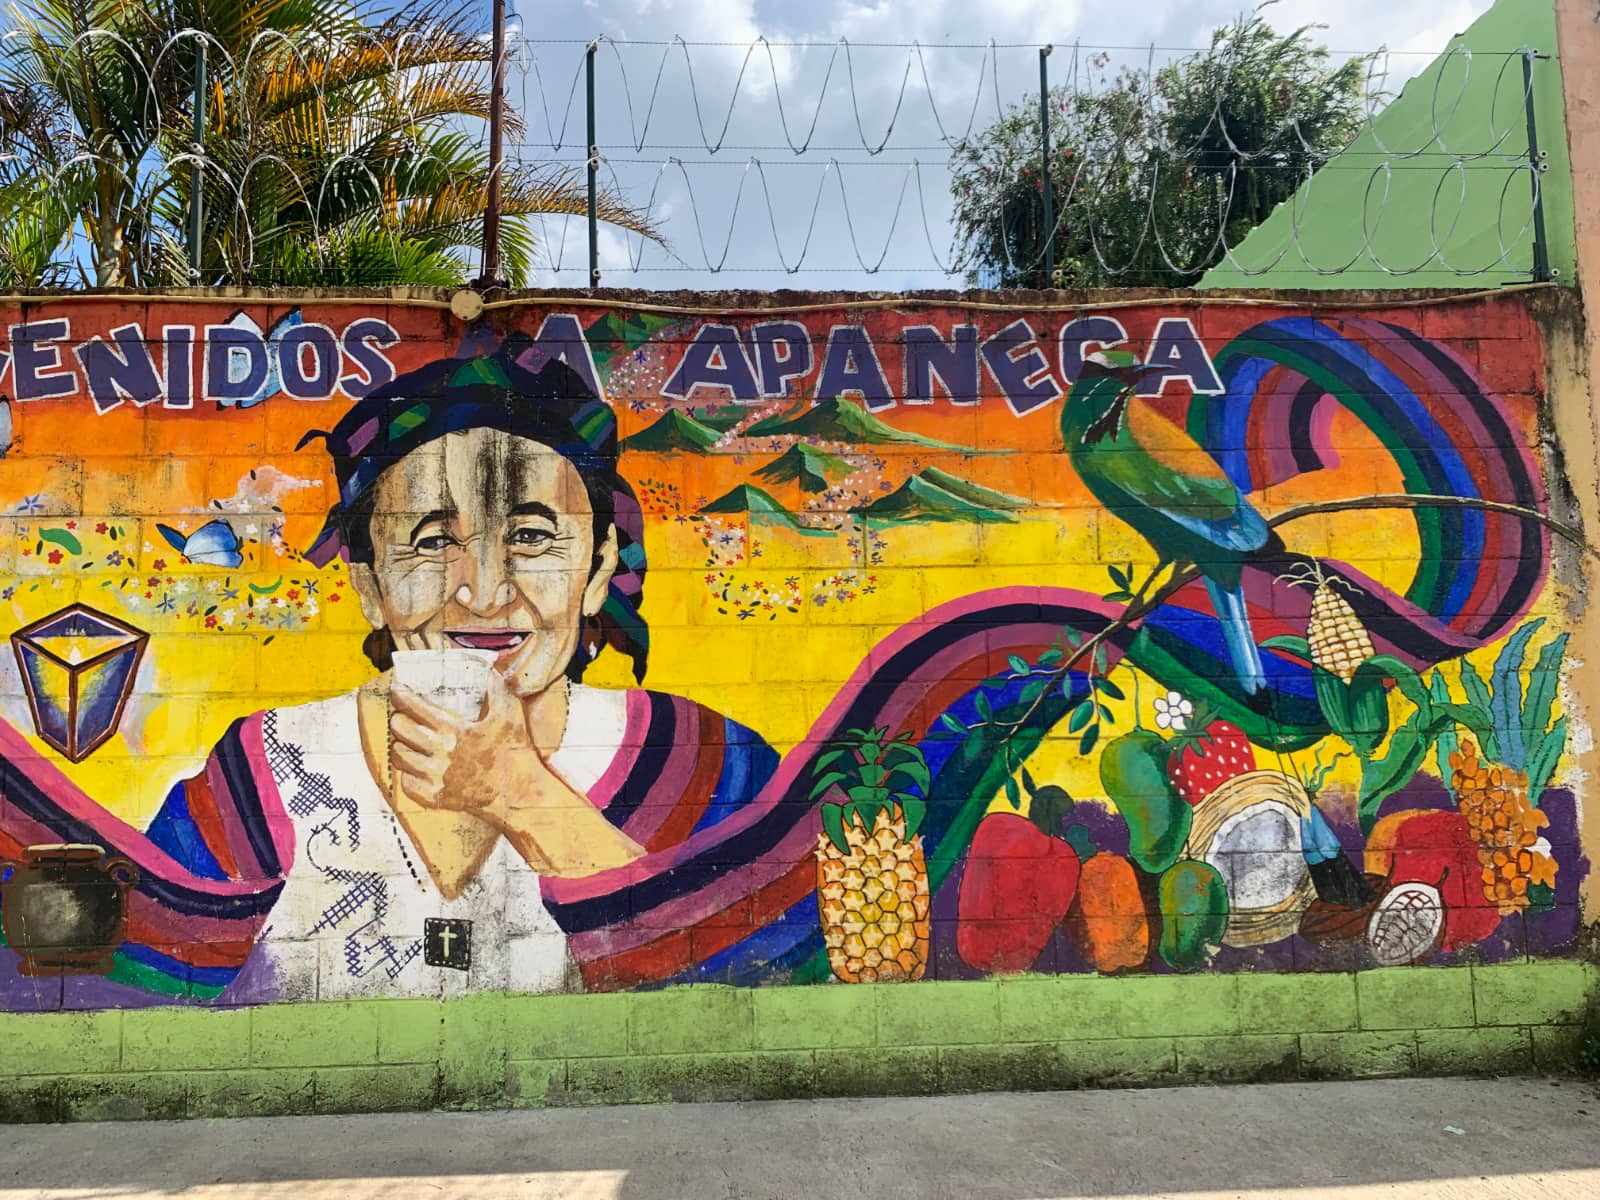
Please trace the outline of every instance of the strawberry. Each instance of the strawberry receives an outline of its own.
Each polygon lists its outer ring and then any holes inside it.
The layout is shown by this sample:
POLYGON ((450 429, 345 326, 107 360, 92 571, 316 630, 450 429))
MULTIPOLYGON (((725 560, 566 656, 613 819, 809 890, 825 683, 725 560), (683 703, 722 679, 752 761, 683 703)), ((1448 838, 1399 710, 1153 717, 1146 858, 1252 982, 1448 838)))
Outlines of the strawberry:
POLYGON ((1184 733, 1174 740, 1168 768, 1170 777, 1180 797, 1192 806, 1196 806, 1221 784, 1234 777, 1257 769, 1255 755, 1249 739, 1242 729, 1224 720, 1214 719, 1204 726, 1204 733, 1184 733))
MULTIPOLYGON (((1053 824, 1058 829, 1061 810, 1052 804, 1040 804, 1037 794, 1033 804, 1050 812, 1039 814, 1042 825, 1017 813, 993 813, 984 817, 974 832, 958 894, 957 953, 968 966, 988 972, 1029 971, 1039 959, 1055 927, 1065 918, 1076 893, 1080 872, 1080 858, 1068 842, 1044 830, 1053 824)), ((1040 788, 1040 793, 1061 791, 1055 788, 1040 788)))

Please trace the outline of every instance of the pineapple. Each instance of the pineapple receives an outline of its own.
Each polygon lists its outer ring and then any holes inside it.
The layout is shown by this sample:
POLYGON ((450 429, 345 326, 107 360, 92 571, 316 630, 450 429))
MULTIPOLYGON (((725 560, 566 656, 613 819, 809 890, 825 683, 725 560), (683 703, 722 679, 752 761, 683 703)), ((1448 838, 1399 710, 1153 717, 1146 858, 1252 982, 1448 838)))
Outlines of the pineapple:
POLYGON ((881 814, 870 829, 858 818, 844 826, 849 850, 843 852, 824 834, 817 846, 819 903, 829 963, 835 975, 846 983, 915 980, 923 976, 928 961, 930 892, 920 835, 907 839, 905 817, 897 806, 891 814, 881 814))
POLYGON ((909 744, 909 731, 889 739, 887 728, 846 730, 843 741, 817 758, 812 800, 836 790, 846 796, 843 803, 825 803, 820 807, 824 830, 816 847, 819 909, 830 969, 846 983, 914 980, 923 977, 929 957, 929 918, 931 897, 921 838, 918 834, 931 777, 920 749, 909 744), (895 785, 902 783, 919 788, 920 794, 895 785))
POLYGON ((1477 842, 1485 898, 1497 904, 1503 914, 1521 911, 1530 904, 1529 889, 1533 883, 1553 883, 1554 865, 1539 832, 1549 821, 1545 813, 1529 803, 1527 773, 1480 759, 1476 744, 1469 738, 1462 738, 1457 751, 1448 756, 1452 790, 1477 842))

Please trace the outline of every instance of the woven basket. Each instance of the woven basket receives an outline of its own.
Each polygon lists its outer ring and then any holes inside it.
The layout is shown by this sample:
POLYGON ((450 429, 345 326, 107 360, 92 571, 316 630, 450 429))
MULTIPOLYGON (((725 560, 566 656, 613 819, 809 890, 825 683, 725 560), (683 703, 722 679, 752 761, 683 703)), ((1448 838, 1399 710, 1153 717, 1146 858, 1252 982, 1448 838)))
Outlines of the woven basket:
POLYGON ((1229 916, 1223 943, 1235 947, 1250 947, 1274 942, 1295 934, 1303 913, 1315 898, 1315 890, 1300 850, 1298 820, 1310 814, 1311 800, 1298 780, 1278 771, 1258 770, 1233 777, 1214 790, 1196 807, 1186 850, 1188 858, 1206 861, 1221 870, 1219 863, 1213 859, 1213 844, 1220 830, 1234 818, 1260 805, 1269 804, 1282 809, 1292 816, 1293 841, 1283 849, 1298 856, 1299 879, 1287 898, 1267 907, 1241 907, 1235 904, 1231 889, 1229 916))

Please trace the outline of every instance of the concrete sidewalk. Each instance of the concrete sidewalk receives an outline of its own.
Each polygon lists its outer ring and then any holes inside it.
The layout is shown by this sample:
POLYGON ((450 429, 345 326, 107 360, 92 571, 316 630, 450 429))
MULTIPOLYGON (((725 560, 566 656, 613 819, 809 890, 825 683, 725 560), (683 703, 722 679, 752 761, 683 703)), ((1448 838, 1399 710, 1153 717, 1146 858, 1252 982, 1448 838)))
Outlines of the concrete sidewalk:
POLYGON ((1087 1197, 1277 1198, 1416 1197, 1584 1200, 1600 1193, 1600 1086, 1586 1080, 1431 1080, 611 1108, 576 1110, 12 1127, 0 1146, 0 1200, 43 1197, 361 1200, 410 1196, 532 1200, 791 1200, 1039 1200, 1087 1197))

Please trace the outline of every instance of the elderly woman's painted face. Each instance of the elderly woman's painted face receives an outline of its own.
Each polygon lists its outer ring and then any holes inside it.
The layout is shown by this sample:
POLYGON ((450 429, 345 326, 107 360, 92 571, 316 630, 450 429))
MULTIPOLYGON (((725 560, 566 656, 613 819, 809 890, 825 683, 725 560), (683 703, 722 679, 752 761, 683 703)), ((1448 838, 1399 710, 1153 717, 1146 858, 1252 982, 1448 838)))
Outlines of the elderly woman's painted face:
POLYGON ((616 561, 615 534, 609 530, 596 558, 592 506, 576 468, 555 450, 526 438, 481 428, 441 437, 406 456, 379 476, 370 528, 374 552, 373 566, 354 565, 351 572, 369 622, 388 629, 400 648, 468 648, 497 652, 496 665, 516 695, 533 697, 561 678, 578 647, 584 618, 600 611, 616 561))

